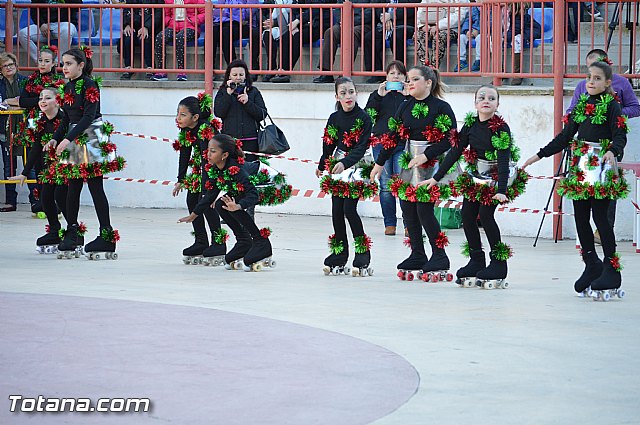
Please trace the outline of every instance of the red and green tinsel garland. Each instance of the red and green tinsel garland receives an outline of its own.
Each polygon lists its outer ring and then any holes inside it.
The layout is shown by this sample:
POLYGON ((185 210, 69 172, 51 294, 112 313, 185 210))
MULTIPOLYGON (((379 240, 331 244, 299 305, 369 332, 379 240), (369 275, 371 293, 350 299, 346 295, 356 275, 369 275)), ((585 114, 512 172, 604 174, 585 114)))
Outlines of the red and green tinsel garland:
POLYGON ((334 125, 327 125, 329 126, 325 127, 322 139, 324 144, 328 145, 332 145, 336 140, 337 142, 338 134, 338 127, 334 125))
POLYGON ((435 242, 435 246, 440 249, 444 249, 445 247, 449 245, 449 239, 445 232, 440 231, 437 236, 435 242))
POLYGON ((601 199, 613 199, 611 200, 624 199, 628 195, 629 189, 626 179, 622 176, 617 174, 613 169, 606 172, 606 183, 597 182, 593 184, 584 181, 584 173, 579 170, 572 173, 569 177, 564 179, 559 183, 558 194, 573 200, 585 200, 590 198, 601 199))
POLYGON ((272 233, 271 229, 269 227, 265 227, 259 230, 259 231, 262 238, 266 239, 270 237, 272 233))
POLYGON ((320 187, 322 192, 341 198, 362 199, 366 199, 375 196, 378 192, 378 185, 374 182, 360 181, 346 182, 338 180, 334 180, 330 175, 326 175, 320 181, 320 187))
POLYGON ((623 267, 620 260, 620 254, 616 252, 617 253, 614 253, 610 259, 610 263, 614 269, 615 271, 620 272, 623 270, 623 267))
POLYGON ((363 132, 364 122, 361 118, 357 118, 354 123, 354 124, 350 130, 344 132, 342 142, 345 146, 349 148, 357 144, 363 132))
POLYGON ((468 241, 464 241, 461 246, 461 254, 465 257, 470 257, 471 249, 471 248, 468 241))
MULTIPOLYGON (((467 173, 462 173, 456 180, 454 184, 457 192, 461 194, 470 201, 479 202, 484 205, 497 205, 501 203, 492 197, 497 194, 497 185, 492 185, 479 183, 475 183, 472 177, 467 173)), ((508 202, 512 201, 522 194, 525 190, 526 184, 530 175, 521 169, 518 169, 515 180, 511 186, 507 187, 507 194, 508 202)))
POLYGON ((225 244, 228 240, 229 239, 229 235, 227 231, 223 228, 219 228, 213 232, 213 237, 214 241, 217 245, 221 245, 225 244))
POLYGON ((371 108, 366 108, 365 111, 369 116, 372 122, 372 125, 375 125, 378 115, 378 111, 374 108, 370 107, 371 108))
POLYGON ((370 146, 382 145, 382 149, 388 150, 397 147, 397 140, 394 134, 385 133, 378 136, 372 135, 369 140, 370 146))
POLYGON ((453 196, 457 196, 453 182, 447 184, 435 185, 428 189, 426 185, 416 187, 407 182, 405 182, 397 175, 393 175, 388 184, 390 190, 393 195, 404 201, 413 202, 434 203, 440 200, 445 200, 453 196))
POLYGON ((367 234, 359 236, 354 237, 354 247, 355 253, 360 254, 370 251, 372 245, 372 241, 370 237, 367 234))
POLYGON ((498 242, 492 250, 490 254, 493 259, 500 261, 506 261, 513 256, 513 252, 512 248, 508 245, 502 242, 498 242))
POLYGON ((328 239, 328 246, 332 254, 337 255, 343 252, 345 248, 344 246, 344 242, 342 240, 338 240, 335 234, 332 234, 328 239))
POLYGON ((262 169, 257 174, 249 176, 249 179, 256 188, 259 196, 258 205, 265 206, 272 206, 282 204, 290 198, 292 193, 292 186, 286 182, 286 177, 283 173, 279 173, 272 178, 271 178, 267 169, 262 169))
POLYGON ((126 162, 122 156, 116 156, 115 160, 109 161, 96 162, 88 164, 53 164, 45 171, 41 175, 42 183, 62 185, 60 184, 67 184, 69 179, 81 179, 85 180, 111 173, 119 171, 125 168, 126 162))
POLYGON ((242 183, 236 181, 233 177, 240 170, 236 165, 223 170, 221 170, 215 166, 213 166, 208 169, 207 174, 210 179, 205 182, 205 187, 207 190, 211 190, 215 187, 221 191, 226 192, 228 196, 235 197, 241 194, 246 190, 242 183))
POLYGON ((111 229, 103 228, 100 233, 100 237, 107 242, 114 243, 114 244, 120 240, 120 238, 119 231, 115 229, 111 229))
POLYGON ((607 93, 600 96, 595 104, 588 104, 589 96, 588 94, 582 94, 571 115, 574 121, 578 124, 580 124, 589 118, 592 124, 599 125, 605 123, 607 116, 607 111, 610 104, 615 99, 612 95, 607 93))
MULTIPOLYGON (((83 236, 85 235, 87 231, 87 227, 85 223, 84 222, 80 222, 77 229, 77 235, 79 236, 83 236)), ((58 235, 60 239, 63 239, 67 232, 67 229, 62 228, 58 230, 58 235)), ((50 230, 50 229, 46 228, 47 232, 48 234, 50 230)))

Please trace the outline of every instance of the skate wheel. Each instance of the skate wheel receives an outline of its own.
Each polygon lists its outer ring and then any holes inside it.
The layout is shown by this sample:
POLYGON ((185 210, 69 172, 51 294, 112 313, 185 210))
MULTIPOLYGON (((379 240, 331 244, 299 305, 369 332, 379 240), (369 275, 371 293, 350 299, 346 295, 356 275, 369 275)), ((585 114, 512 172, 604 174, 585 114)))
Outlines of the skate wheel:
POLYGON ((270 260, 269 263, 268 267, 273 268, 277 267, 276 266, 276 261, 272 260, 270 260))
POLYGON ((188 257, 184 257, 183 260, 182 260, 185 265, 189 265, 190 263, 190 259, 188 257))
POLYGON ((503 289, 507 289, 509 287, 509 283, 505 281, 506 282, 502 282, 501 287, 503 289))
POLYGON ((446 276, 446 280, 450 282, 453 281, 454 277, 451 273, 448 273, 446 276))
POLYGON ((233 268, 234 270, 238 270, 242 269, 243 265, 240 261, 235 261, 233 264, 233 268))
POLYGON ((351 274, 351 270, 353 269, 349 268, 351 267, 345 266, 343 270, 343 272, 346 276, 347 275, 351 274))
POLYGON ((621 289, 618 289, 617 294, 618 298, 624 298, 625 295, 625 291, 621 289))
POLYGON ((397 277, 401 280, 405 280, 405 273, 402 271, 398 271, 397 273, 397 277))
POLYGON ((601 295, 601 297, 602 301, 606 302, 610 300, 611 297, 609 292, 607 291, 603 291, 601 295))
POLYGON ((494 283, 489 281, 490 282, 484 282, 483 284, 483 288, 486 289, 494 289, 494 283))
POLYGON ((113 260, 117 260, 118 258, 118 254, 114 252, 113 254, 112 252, 111 259, 113 260))
POLYGON ((464 286, 464 287, 469 288, 473 287, 477 285, 476 282, 473 281, 469 279, 465 281, 464 286))
POLYGON ((95 260, 100 260, 101 257, 100 254, 95 254, 93 258, 95 260))
POLYGON ((360 273, 358 268, 353 268, 351 272, 351 274, 353 277, 357 277, 361 274, 360 273))
POLYGON ((368 268, 367 271, 368 275, 371 276, 374 274, 374 269, 372 268, 368 268))
POLYGON ((57 259, 61 259, 63 258, 63 254, 59 253, 57 255, 57 259))
POLYGON ((325 276, 327 276, 331 274, 331 268, 327 266, 324 266, 323 268, 323 272, 325 276))
POLYGON ((422 281, 427 282, 430 280, 430 277, 428 273, 422 273, 419 277, 422 281))
POLYGON ((225 269, 228 270, 233 270, 233 268, 232 264, 227 263, 226 265, 225 263, 225 269))
POLYGON ((251 268, 252 271, 257 272, 261 271, 263 269, 263 265, 260 263, 256 263, 252 265, 251 268))
POLYGON ((431 282, 436 283, 440 281, 440 276, 437 274, 433 274, 431 277, 431 282))
POLYGON ((414 279, 414 274, 411 272, 407 272, 406 276, 406 280, 409 281, 413 281, 414 279))

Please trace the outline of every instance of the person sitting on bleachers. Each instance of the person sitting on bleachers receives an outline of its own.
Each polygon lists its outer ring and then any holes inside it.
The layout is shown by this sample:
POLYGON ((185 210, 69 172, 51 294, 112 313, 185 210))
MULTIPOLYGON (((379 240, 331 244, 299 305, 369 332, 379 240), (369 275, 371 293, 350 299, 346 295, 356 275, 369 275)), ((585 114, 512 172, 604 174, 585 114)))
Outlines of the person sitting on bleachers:
POLYGON ((464 19, 469 9, 465 7, 441 7, 435 6, 439 3, 445 4, 462 3, 462 0, 422 0, 422 3, 428 3, 427 7, 418 8, 417 19, 417 23, 418 29, 415 34, 416 48, 416 54, 419 64, 428 64, 437 68, 442 61, 445 55, 449 50, 449 43, 455 43, 458 39, 458 32, 459 22, 464 19), (427 49, 430 42, 431 44, 431 49, 427 49))
POLYGON ((481 45, 479 36, 480 34, 480 17, 481 13, 479 7, 472 7, 469 13, 467 13, 461 25, 460 33, 458 42, 459 58, 459 64, 454 68, 454 72, 466 71, 468 68, 467 50, 471 45, 471 40, 476 40, 475 47, 475 60, 472 62, 471 71, 476 72, 480 70, 480 63, 481 45))
POLYGON ((58 51, 63 52, 71 48, 72 39, 78 37, 78 8, 71 8, 64 6, 71 4, 82 4, 82 0, 32 0, 31 4, 44 4, 48 5, 54 3, 62 5, 58 8, 40 8, 36 7, 28 9, 30 13, 30 17, 33 24, 21 29, 18 33, 18 42, 27 52, 32 66, 37 64, 39 48, 40 43, 48 45, 55 44, 50 41, 57 40, 58 51))
MULTIPOLYGON (((540 23, 531 18, 527 11, 527 7, 520 4, 514 4, 511 12, 510 27, 507 33, 507 41, 512 44, 514 53, 513 66, 513 73, 521 73, 521 55, 523 43, 531 43, 532 40, 541 38, 542 30, 540 23)), ((519 77, 511 78, 511 85, 521 85, 523 80, 519 77)))
MULTIPOLYGON (((132 48, 143 45, 144 55, 143 61, 145 68, 151 69, 153 65, 152 50, 152 42, 155 38, 156 34, 162 30, 163 13, 161 8, 125 8, 123 11, 123 19, 122 44, 118 43, 118 51, 121 55, 124 67, 131 68, 132 61, 135 57, 135 50, 132 58, 132 48)), ((127 4, 164 4, 164 0, 127 0, 127 4)), ((121 75, 121 79, 128 80, 135 74, 127 70, 121 75)), ((148 71, 147 78, 149 79, 154 75, 148 71)))

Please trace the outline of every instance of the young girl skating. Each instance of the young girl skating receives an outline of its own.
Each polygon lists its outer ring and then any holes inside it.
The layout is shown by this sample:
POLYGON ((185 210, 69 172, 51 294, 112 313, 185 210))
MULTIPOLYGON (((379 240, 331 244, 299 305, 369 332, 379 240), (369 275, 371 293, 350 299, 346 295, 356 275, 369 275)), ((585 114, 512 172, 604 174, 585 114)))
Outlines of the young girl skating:
POLYGON ((613 295, 624 296, 624 291, 620 289, 622 268, 616 246, 614 231, 607 218, 607 212, 610 201, 626 197, 628 190, 627 183, 618 169, 616 158, 622 156, 627 140, 628 129, 626 116, 622 115, 620 105, 615 99, 611 86, 613 73, 611 67, 603 62, 594 62, 589 66, 586 87, 588 93, 581 96, 579 101, 569 116, 565 117, 565 127, 551 142, 523 164, 523 169, 570 146, 572 155, 567 176, 560 184, 558 193, 573 200, 575 224, 581 247, 585 269, 574 285, 575 292, 582 294, 591 294, 594 298, 606 301, 613 295), (600 259, 595 251, 594 238, 590 222, 592 215, 601 239, 604 256, 604 262, 600 259), (589 286, 593 292, 588 291, 589 286))
POLYGON ((477 90, 475 96, 476 113, 469 113, 459 134, 452 135, 451 142, 452 147, 440 165, 439 169, 432 178, 417 184, 431 188, 442 179, 463 154, 467 164, 466 173, 460 175, 452 184, 455 190, 463 195, 462 218, 464 231, 467 241, 462 253, 470 255, 470 262, 456 272, 457 282, 460 286, 470 287, 478 285, 488 289, 495 287, 506 288, 507 260, 511 255, 511 248, 501 241, 500 231, 494 216, 496 208, 499 204, 511 201, 522 193, 528 177, 525 172, 515 169, 515 164, 519 158, 519 152, 513 141, 509 127, 496 112, 499 105, 499 95, 495 87, 485 84, 477 90), (490 263, 487 268, 485 253, 482 247, 477 220, 478 215, 489 242, 490 256, 490 263))
MULTIPOLYGON (((217 134, 209 141, 207 153, 208 166, 206 168, 207 179, 206 184, 207 192, 200 200, 189 216, 181 218, 177 222, 192 222, 211 208, 212 203, 219 215, 232 230, 236 239, 236 245, 223 257, 228 269, 239 269, 242 265, 240 260, 243 260, 245 271, 258 271, 265 267, 275 267, 275 261, 271 260, 272 248, 269 239, 270 232, 269 228, 259 229, 246 211, 250 207, 254 206, 258 201, 258 192, 250 180, 249 176, 242 166, 244 162, 244 154, 233 138, 223 134, 217 134), (226 193, 218 199, 222 192, 226 193)), ((217 227, 213 231, 215 243, 220 246, 224 244, 228 236, 217 221, 217 227)))
POLYGON ((332 195, 332 218, 334 233, 329 239, 330 254, 324 261, 326 275, 331 274, 350 273, 349 267, 345 268, 349 255, 349 248, 346 231, 345 216, 353 232, 355 256, 353 262, 353 275, 365 276, 373 272, 369 267, 371 258, 370 254, 371 240, 365 233, 361 219, 357 211, 358 199, 374 196, 377 192, 377 185, 369 181, 368 176, 370 172, 370 166, 361 162, 368 147, 372 126, 370 116, 357 105, 357 92, 352 80, 346 77, 340 77, 335 82, 336 112, 331 114, 324 131, 322 153, 316 173, 317 178, 328 172, 320 181, 322 191, 332 195))

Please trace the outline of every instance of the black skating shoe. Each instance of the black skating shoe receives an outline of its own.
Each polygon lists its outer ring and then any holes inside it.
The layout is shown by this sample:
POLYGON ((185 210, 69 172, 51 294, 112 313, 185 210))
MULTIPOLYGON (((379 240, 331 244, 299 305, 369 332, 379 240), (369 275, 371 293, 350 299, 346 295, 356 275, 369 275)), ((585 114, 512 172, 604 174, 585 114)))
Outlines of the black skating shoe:
POLYGON ((423 281, 428 282, 451 281, 453 280, 453 275, 449 272, 450 262, 444 250, 444 249, 438 248, 434 249, 432 257, 427 262, 422 265, 422 269, 423 273, 421 277, 423 281))
POLYGON ((371 259, 371 255, 370 250, 372 243, 371 239, 366 235, 363 235, 354 237, 354 244, 355 256, 353 261, 352 276, 356 277, 358 276, 365 277, 373 274, 373 269, 369 267, 371 259))
POLYGON ((268 237, 259 236, 253 239, 253 244, 251 248, 244 257, 244 271, 259 271, 264 267, 268 267, 272 268, 275 267, 275 261, 271 260, 272 254, 272 247, 268 237))
POLYGON ((80 232, 80 227, 78 224, 68 225, 63 238, 58 246, 58 253, 57 258, 60 259, 64 258, 69 259, 73 257, 79 258, 80 256, 84 239, 80 232))
POLYGON ((508 271, 507 262, 498 260, 492 258, 488 267, 480 271, 476 275, 476 285, 485 289, 492 289, 496 288, 506 289, 509 284, 505 281, 508 271))
POLYGON ((350 274, 351 270, 347 265, 346 267, 349 255, 349 247, 346 239, 339 239, 335 234, 328 237, 328 243, 331 253, 324 261, 323 273, 326 275, 331 275, 350 274))
POLYGON ((118 256, 115 252, 116 248, 116 243, 119 239, 119 232, 110 227, 100 228, 100 234, 92 241, 85 246, 85 251, 87 254, 87 258, 91 260, 99 260, 102 258, 117 260, 118 256))
POLYGON ((479 271, 486 268, 486 260, 484 251, 480 249, 481 250, 470 250, 470 260, 465 266, 457 270, 456 275, 456 283, 463 287, 475 287, 476 276, 479 271))
POLYGON ((225 255, 225 268, 229 270, 233 269, 237 270, 241 269, 243 265, 241 260, 249 251, 253 245, 251 235, 247 232, 235 235, 236 237, 236 243, 232 249, 225 255))
POLYGON ((577 293, 583 295, 588 295, 588 289, 591 285, 591 283, 601 275, 603 270, 603 264, 596 252, 592 251, 587 252, 583 252, 582 257, 585 264, 585 269, 574 285, 574 288, 577 293))
POLYGON ((608 301, 611 297, 616 296, 619 298, 623 298, 625 294, 624 290, 620 289, 621 285, 621 278, 619 257, 615 254, 613 257, 604 259, 603 269, 601 275, 591 283, 592 294, 591 294, 594 300, 608 301))
POLYGON ((202 236, 198 235, 195 239, 194 243, 190 246, 182 250, 183 259, 183 263, 187 265, 197 265, 203 263, 203 253, 209 246, 206 236, 202 236))
POLYGON ((219 266, 225 264, 225 259, 224 259, 226 252, 226 243, 218 244, 214 242, 214 243, 205 249, 202 254, 204 259, 204 266, 219 266))
POLYGON ((428 261, 428 257, 426 255, 422 249, 422 251, 414 249, 408 258, 407 258, 397 265, 398 270, 397 275, 400 280, 412 281, 415 277, 419 278, 421 274, 422 266, 424 264, 428 261), (415 271, 419 271, 419 273, 412 273, 415 271))
POLYGON ((36 240, 37 249, 35 250, 40 254, 54 254, 58 252, 58 246, 61 241, 59 234, 60 228, 50 228, 47 225, 47 233, 36 240))

